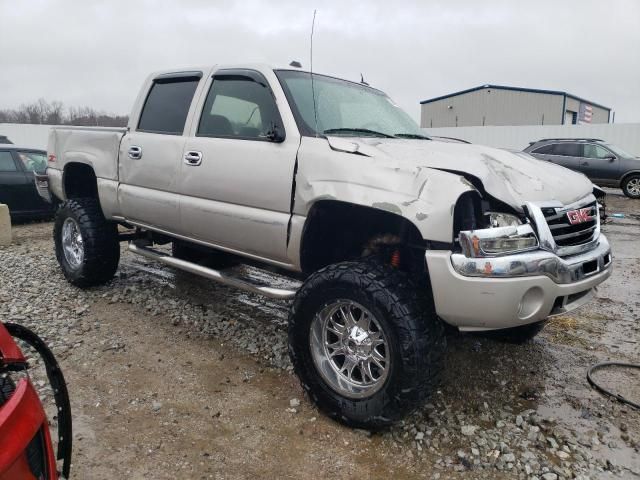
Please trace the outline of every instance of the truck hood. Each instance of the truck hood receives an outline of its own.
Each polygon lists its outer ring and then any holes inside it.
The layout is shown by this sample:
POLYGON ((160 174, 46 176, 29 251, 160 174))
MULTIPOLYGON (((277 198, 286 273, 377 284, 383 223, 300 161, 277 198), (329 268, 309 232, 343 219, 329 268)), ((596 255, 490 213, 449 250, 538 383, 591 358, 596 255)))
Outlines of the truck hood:
POLYGON ((594 184, 584 175, 545 161, 538 160, 523 152, 515 152, 478 145, 450 143, 424 140, 328 137, 331 148, 335 150, 369 156, 381 161, 388 160, 409 168, 428 168, 470 175, 480 180, 487 193, 520 211, 525 202, 554 201, 567 205, 583 198, 592 192, 594 184))

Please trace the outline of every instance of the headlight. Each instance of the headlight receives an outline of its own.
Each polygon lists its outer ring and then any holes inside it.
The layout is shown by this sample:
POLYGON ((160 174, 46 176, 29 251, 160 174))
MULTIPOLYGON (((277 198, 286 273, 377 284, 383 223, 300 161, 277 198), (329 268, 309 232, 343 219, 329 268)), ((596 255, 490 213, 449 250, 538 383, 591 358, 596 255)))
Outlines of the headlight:
POLYGON ((500 227, 507 227, 511 226, 516 227, 522 225, 522 221, 515 215, 510 214, 506 213, 493 212, 489 212, 485 215, 488 216, 489 224, 491 228, 500 227))
POLYGON ((536 237, 510 237, 506 238, 486 239, 480 239, 480 250, 487 254, 496 255, 527 250, 537 246, 538 243, 536 237))
POLYGON ((472 258, 479 257, 488 257, 515 253, 534 249, 538 247, 538 241, 533 230, 529 224, 521 224, 517 217, 506 214, 502 214, 506 217, 513 217, 519 222, 517 226, 506 226, 477 230, 461 231, 459 235, 459 242, 465 255, 472 258))

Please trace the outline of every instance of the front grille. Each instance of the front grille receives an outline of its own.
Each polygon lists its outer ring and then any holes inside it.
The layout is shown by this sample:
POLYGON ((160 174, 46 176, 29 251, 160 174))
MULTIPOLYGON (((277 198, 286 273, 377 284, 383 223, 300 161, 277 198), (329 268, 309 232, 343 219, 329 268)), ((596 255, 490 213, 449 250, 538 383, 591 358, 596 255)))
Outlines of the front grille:
POLYGON ((553 208, 543 208, 542 212, 546 220, 555 242, 558 247, 572 246, 587 243, 593 239, 596 230, 598 226, 598 220, 597 203, 593 202, 580 207, 579 209, 587 208, 589 216, 593 219, 578 224, 572 225, 567 214, 567 210, 558 211, 553 208))

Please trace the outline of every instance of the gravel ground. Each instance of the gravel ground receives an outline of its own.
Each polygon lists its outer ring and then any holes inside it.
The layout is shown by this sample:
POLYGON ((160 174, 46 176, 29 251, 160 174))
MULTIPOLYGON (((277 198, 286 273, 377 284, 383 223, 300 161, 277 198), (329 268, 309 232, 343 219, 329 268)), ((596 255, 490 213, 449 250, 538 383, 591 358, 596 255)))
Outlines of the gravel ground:
MULTIPOLYGON (((291 372, 286 343, 287 303, 238 292, 124 253, 118 274, 110 284, 85 292, 66 284, 53 257, 50 223, 15 225, 13 245, 0 249, 0 319, 19 322, 35 329, 54 348, 68 379, 74 414, 74 478, 291 478, 332 476, 338 478, 535 478, 547 480, 567 478, 640 478, 640 413, 591 390, 584 379, 587 366, 608 359, 636 362, 640 360, 640 293, 639 204, 611 191, 609 211, 626 214, 603 227, 614 248, 615 273, 586 308, 551 321, 535 341, 522 345, 507 344, 492 336, 451 335, 445 379, 429 403, 391 430, 373 435, 347 429, 324 418, 305 397, 291 372)), ((599 379, 628 396, 640 401, 640 377, 632 371, 600 372, 599 379)), ((247 276, 287 285, 289 281, 251 268, 241 267, 247 276)), ((48 387, 42 382, 40 391, 46 396, 48 387)))

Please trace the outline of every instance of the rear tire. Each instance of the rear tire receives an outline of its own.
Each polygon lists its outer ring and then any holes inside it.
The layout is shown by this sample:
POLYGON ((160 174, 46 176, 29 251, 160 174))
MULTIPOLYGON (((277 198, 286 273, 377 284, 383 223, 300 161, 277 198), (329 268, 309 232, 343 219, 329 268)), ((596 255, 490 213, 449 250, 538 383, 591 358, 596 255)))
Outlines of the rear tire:
POLYGON ((622 187, 623 192, 627 197, 635 199, 640 199, 640 174, 634 174, 625 178, 623 182, 622 187))
POLYGON ((113 278, 118 266, 120 255, 117 224, 107 221, 103 214, 98 200, 93 198, 80 198, 68 200, 60 205, 56 213, 54 227, 54 236, 56 257, 66 279, 75 286, 85 288, 106 283, 113 278))
POLYGON ((374 261, 346 262, 328 266, 311 275, 297 294, 289 318, 289 353, 296 373, 312 401, 330 417, 349 426, 375 430, 392 424, 423 403, 435 387, 439 379, 446 342, 442 323, 436 316, 431 296, 422 294, 406 273, 374 261), (349 373, 347 363, 358 361, 349 373), (341 337, 335 334, 336 329, 341 331, 341 337))

